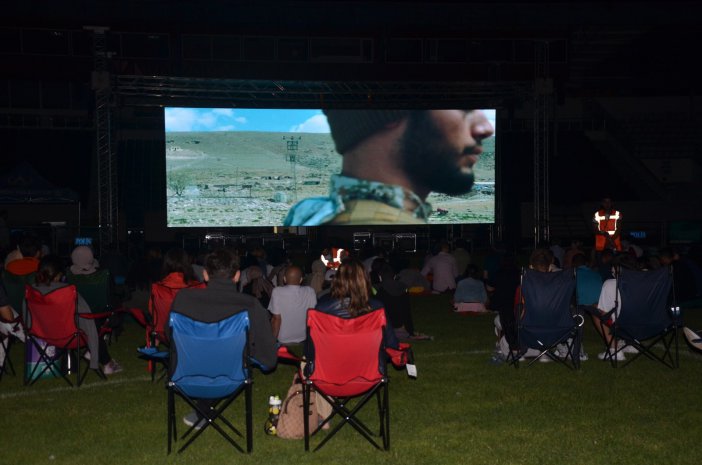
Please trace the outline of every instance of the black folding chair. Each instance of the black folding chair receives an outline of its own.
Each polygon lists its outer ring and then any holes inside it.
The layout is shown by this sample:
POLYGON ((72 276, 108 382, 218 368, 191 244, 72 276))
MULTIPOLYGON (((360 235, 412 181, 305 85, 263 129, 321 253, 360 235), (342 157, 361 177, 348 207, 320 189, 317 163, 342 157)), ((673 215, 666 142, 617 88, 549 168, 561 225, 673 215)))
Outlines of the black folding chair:
POLYGON ((573 307, 576 285, 574 270, 567 270, 555 272, 540 272, 526 268, 522 273, 520 297, 521 305, 517 306, 517 331, 520 353, 510 355, 509 360, 515 367, 519 367, 519 357, 529 349, 536 349, 540 353, 528 364, 530 365, 542 357, 547 357, 572 369, 580 369, 581 330, 584 320, 582 316, 573 311, 573 307), (559 350, 558 356, 555 352, 558 346, 559 350), (564 348, 566 353, 560 353, 564 348))
POLYGON ((642 356, 658 361, 671 368, 679 367, 677 332, 680 325, 680 316, 673 290, 672 267, 663 267, 653 271, 638 271, 621 268, 617 273, 617 293, 621 308, 616 315, 616 307, 598 317, 609 328, 612 338, 608 345, 605 335, 602 335, 607 353, 606 357, 614 367, 618 366, 616 354, 629 345, 639 351, 620 365, 623 367, 642 356), (663 352, 653 349, 660 343, 663 352))

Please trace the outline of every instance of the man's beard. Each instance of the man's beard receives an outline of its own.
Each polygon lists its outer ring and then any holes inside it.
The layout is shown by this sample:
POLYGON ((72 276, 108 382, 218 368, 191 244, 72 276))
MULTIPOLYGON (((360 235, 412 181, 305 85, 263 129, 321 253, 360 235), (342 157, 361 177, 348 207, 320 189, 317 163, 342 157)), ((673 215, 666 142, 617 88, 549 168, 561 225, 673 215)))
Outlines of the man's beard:
POLYGON ((414 185, 430 191, 434 191, 452 195, 464 194, 470 191, 474 182, 474 176, 472 172, 463 172, 457 163, 463 152, 457 153, 456 148, 447 143, 444 136, 431 118, 429 111, 419 110, 410 113, 405 133, 400 142, 403 166, 406 173, 414 185))

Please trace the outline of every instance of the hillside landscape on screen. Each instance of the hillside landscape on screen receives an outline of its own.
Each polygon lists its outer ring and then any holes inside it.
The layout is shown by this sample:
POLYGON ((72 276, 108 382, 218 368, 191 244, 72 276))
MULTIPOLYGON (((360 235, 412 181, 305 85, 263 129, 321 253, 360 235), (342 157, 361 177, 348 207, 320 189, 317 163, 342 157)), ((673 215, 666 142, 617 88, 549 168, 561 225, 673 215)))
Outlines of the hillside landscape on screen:
MULTIPOLYGON (((326 119, 320 109, 241 109, 168 107, 164 113, 166 138, 167 226, 172 227, 280 226, 291 206, 303 198, 328 195, 330 176, 340 172, 342 157, 336 152, 326 119)), ((433 224, 494 223, 495 187, 495 136, 483 142, 483 153, 474 169, 476 182, 471 192, 458 196, 431 193, 427 199, 435 210, 428 221, 433 224)), ((495 110, 483 110, 494 126, 495 110)))

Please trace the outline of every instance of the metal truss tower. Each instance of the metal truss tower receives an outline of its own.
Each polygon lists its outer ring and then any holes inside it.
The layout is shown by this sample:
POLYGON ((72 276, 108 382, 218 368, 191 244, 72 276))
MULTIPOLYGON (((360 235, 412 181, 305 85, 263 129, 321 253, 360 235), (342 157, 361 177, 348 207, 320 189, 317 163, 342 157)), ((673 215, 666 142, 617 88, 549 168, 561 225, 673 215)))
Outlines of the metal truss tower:
POLYGON ((98 176, 98 203, 99 247, 100 255, 117 241, 118 224, 117 169, 112 143, 111 104, 111 90, 109 61, 110 57, 107 44, 107 27, 88 27, 93 33, 93 51, 94 67, 92 75, 92 87, 95 98, 95 112, 96 156, 98 176))
POLYGON ((534 111, 533 139, 534 143, 534 191, 533 195, 534 215, 534 241, 535 247, 541 242, 550 240, 549 165, 553 94, 553 82, 549 77, 549 43, 545 41, 536 41, 535 46, 534 111))

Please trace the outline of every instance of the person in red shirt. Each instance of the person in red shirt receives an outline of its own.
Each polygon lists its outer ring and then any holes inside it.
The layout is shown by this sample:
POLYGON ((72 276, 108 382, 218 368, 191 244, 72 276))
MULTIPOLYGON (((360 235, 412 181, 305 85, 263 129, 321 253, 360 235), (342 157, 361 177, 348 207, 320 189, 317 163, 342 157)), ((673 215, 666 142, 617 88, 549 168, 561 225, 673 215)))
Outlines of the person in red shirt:
POLYGON ((19 245, 19 252, 21 253, 22 257, 8 262, 5 267, 6 270, 14 275, 23 276, 36 272, 39 267, 39 261, 41 257, 41 248, 37 239, 30 236, 28 236, 23 239, 19 245))

